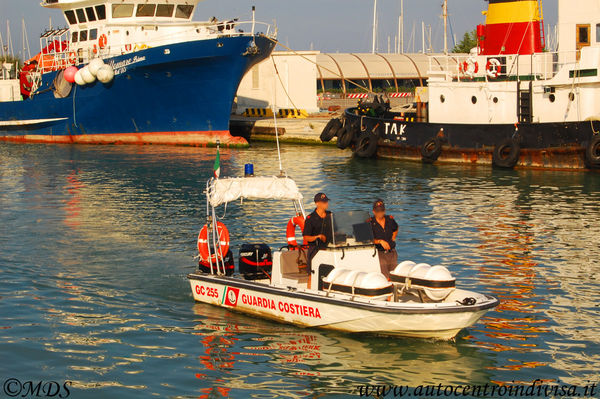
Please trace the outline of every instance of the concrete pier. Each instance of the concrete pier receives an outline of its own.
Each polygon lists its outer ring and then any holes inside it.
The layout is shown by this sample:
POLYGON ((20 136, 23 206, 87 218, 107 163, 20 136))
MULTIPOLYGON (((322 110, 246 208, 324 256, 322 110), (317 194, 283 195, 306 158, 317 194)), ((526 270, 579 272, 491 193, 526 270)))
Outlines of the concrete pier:
MULTIPOLYGON (((320 135, 326 125, 331 118, 338 117, 340 113, 322 113, 303 118, 295 119, 277 118, 277 128, 280 142, 309 144, 318 145, 335 145, 335 139, 328 143, 321 142, 320 135)), ((259 141, 266 142, 273 142, 276 140, 275 127, 275 122, 273 117, 267 118, 255 118, 240 116, 232 116, 230 123, 230 130, 233 135, 246 138, 250 143, 259 141)))

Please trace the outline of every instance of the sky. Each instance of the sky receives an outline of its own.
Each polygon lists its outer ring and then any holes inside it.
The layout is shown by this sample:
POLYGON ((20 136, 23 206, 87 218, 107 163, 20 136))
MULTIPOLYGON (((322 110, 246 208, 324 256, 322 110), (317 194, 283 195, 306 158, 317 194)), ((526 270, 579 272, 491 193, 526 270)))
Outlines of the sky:
MULTIPOLYGON (((199 3, 194 20, 206 20, 213 16, 222 19, 238 18, 250 20, 252 4, 256 6, 256 18, 260 21, 277 24, 279 41, 295 50, 318 50, 324 52, 370 52, 372 47, 373 0, 204 0, 199 3)), ((18 54, 22 47, 21 19, 25 19, 31 52, 39 52, 39 34, 48 27, 50 17, 54 27, 67 25, 60 11, 42 8, 39 0, 0 0, 0 33, 6 43, 7 19, 10 23, 14 49, 18 54)), ((421 51, 422 35, 422 22, 431 27, 433 51, 440 51, 443 47, 442 0, 404 0, 405 28, 405 52, 421 51)), ((485 22, 481 12, 487 9, 487 2, 480 0, 448 0, 450 26, 449 47, 453 47, 453 36, 460 40, 464 33, 474 29, 477 24, 485 22)), ((378 0, 378 52, 388 52, 388 36, 391 49, 395 47, 395 38, 398 33, 398 18, 400 14, 400 0, 378 0)), ((546 24, 555 25, 557 18, 557 0, 548 0, 543 4, 546 24)))

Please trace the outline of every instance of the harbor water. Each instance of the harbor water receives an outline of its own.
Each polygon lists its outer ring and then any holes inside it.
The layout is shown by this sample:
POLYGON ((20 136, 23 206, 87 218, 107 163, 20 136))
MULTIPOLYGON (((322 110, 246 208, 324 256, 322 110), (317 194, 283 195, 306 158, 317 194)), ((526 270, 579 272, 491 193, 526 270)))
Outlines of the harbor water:
MULTIPOLYGON (((599 382, 600 356, 600 246, 600 174, 594 173, 524 170, 506 171, 488 168, 355 159, 337 148, 285 146, 281 149, 284 170, 298 182, 310 211, 312 195, 323 190, 331 199, 331 210, 369 210, 373 199, 382 198, 399 225, 398 250, 401 259, 446 265, 457 278, 459 287, 497 295, 502 304, 451 342, 391 338, 306 329, 253 318, 193 302, 186 274, 195 269, 196 237, 205 217, 204 187, 212 172, 216 149, 148 146, 92 146, 0 144, 0 375, 4 380, 71 382, 71 398, 130 397, 258 397, 352 397, 363 384, 417 385, 530 383, 537 379, 547 383, 582 385, 599 382)), ((285 228, 293 207, 246 201, 243 208, 233 203, 224 211, 235 255, 241 242, 265 242, 276 248, 285 245, 285 228)), ((277 153, 273 145, 260 145, 247 149, 221 149, 221 175, 244 175, 244 164, 253 163, 256 175, 278 173, 277 153)))

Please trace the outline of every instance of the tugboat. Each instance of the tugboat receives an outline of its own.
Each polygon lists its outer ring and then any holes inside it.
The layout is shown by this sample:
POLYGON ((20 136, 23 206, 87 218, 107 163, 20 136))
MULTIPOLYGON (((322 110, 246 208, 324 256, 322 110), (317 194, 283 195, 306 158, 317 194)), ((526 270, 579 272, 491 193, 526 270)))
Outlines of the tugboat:
POLYGON ((229 134, 229 118, 235 94, 242 77, 254 65, 270 56, 275 44, 274 35, 269 25, 257 23, 253 17, 248 23, 236 20, 219 21, 214 18, 203 22, 191 21, 199 0, 159 0, 150 2, 138 0, 43 0, 42 7, 62 10, 69 28, 47 30, 40 38, 41 52, 25 63, 17 78, 12 74, 2 74, 9 78, 0 81, 0 140, 24 142, 79 143, 119 143, 205 145, 220 142, 225 145, 247 145, 245 140, 229 134))
POLYGON ((329 329, 352 333, 369 333, 381 335, 451 340, 461 330, 474 324, 488 311, 496 307, 499 301, 494 297, 457 288, 455 279, 445 267, 407 261, 400 263, 392 273, 390 282, 381 272, 377 250, 367 212, 339 212, 332 216, 333 242, 316 254, 308 267, 305 247, 296 241, 295 228, 303 225, 305 214, 301 194, 294 180, 282 174, 277 177, 254 177, 252 172, 248 177, 212 178, 207 183, 207 220, 198 237, 199 269, 188 276, 193 296, 196 301, 263 318, 304 327, 329 329), (234 272, 228 228, 217 218, 216 208, 239 199, 273 201, 289 200, 295 215, 290 220, 286 231, 288 246, 272 251, 265 243, 241 243, 238 273, 234 272))
POLYGON ((341 119, 332 120, 320 138, 326 142, 337 135, 339 148, 351 148, 358 157, 379 156, 426 162, 489 164, 503 168, 600 169, 600 37, 599 0, 580 0, 575 7, 571 1, 559 0, 558 52, 546 51, 541 0, 489 0, 486 24, 477 26, 478 46, 468 55, 448 55, 444 61, 430 60, 428 87, 417 91, 417 101, 412 110, 393 110, 383 98, 376 98, 372 101, 346 110, 341 119))

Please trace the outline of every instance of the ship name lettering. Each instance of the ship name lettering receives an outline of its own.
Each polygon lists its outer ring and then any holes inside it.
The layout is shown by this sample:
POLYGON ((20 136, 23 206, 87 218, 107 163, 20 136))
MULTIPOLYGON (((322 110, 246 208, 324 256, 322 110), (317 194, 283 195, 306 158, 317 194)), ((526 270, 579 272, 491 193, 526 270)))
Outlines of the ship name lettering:
POLYGON ((407 124, 401 124, 399 128, 397 123, 386 122, 385 125, 385 134, 387 135, 391 135, 404 136, 407 124))

